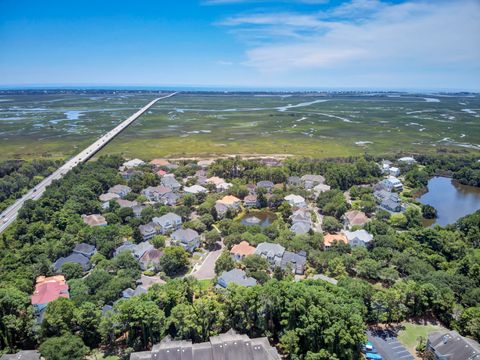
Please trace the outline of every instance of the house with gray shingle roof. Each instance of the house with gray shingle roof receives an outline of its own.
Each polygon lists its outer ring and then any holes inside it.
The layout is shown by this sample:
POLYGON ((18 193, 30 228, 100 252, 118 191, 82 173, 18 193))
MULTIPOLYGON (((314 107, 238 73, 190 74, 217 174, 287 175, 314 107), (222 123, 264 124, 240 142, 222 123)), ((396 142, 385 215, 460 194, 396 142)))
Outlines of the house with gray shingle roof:
POLYGON ((110 201, 120 198, 120 196, 116 194, 112 193, 106 193, 99 196, 99 200, 102 202, 102 208, 104 209, 108 209, 110 204, 109 205, 110 201))
POLYGON ((168 337, 164 338, 160 343, 153 346, 151 351, 133 352, 130 356, 130 360, 150 360, 154 359, 159 360, 280 360, 281 358, 275 347, 270 345, 267 337, 250 339, 247 335, 236 334, 232 329, 226 333, 211 337, 208 342, 192 344, 191 340, 172 340, 168 337))
POLYGON ((120 197, 123 198, 131 192, 131 188, 129 186, 125 185, 118 184, 108 189, 108 193, 111 193, 116 194, 120 197))
POLYGON ((306 203, 305 198, 302 197, 302 196, 294 194, 291 194, 284 197, 285 202, 286 201, 293 207, 301 208, 306 207, 306 203))
POLYGON ((215 209, 219 218, 223 218, 226 214, 227 213, 229 208, 228 207, 226 204, 220 202, 216 202, 214 206, 215 209))
POLYGON ((182 224, 182 218, 178 215, 174 213, 170 212, 160 217, 155 217, 151 220, 159 230, 160 234, 165 234, 172 231, 179 229, 182 224))
POLYGON ((185 193, 192 194, 207 193, 208 191, 209 190, 200 185, 199 185, 196 184, 189 187, 184 187, 184 189, 185 193))
POLYGON ((293 273, 297 275, 302 275, 304 272, 304 268, 307 261, 306 253, 305 251, 301 251, 297 253, 291 252, 286 250, 283 255, 281 260, 280 267, 284 270, 291 267, 293 273))
POLYGON ((244 271, 240 269, 231 269, 233 270, 223 272, 219 277, 217 283, 217 287, 226 288, 231 284, 234 284, 247 287, 256 285, 257 283, 256 279, 252 278, 253 277, 248 277, 244 271))
POLYGON ((75 253, 73 253, 66 257, 61 257, 54 262, 53 267, 55 272, 59 272, 60 271, 62 266, 67 263, 76 263, 81 265, 84 272, 89 270, 91 266, 90 263, 89 258, 83 255, 75 253))
POLYGON ((114 255, 114 256, 118 256, 121 252, 128 251, 138 260, 139 259, 148 251, 155 248, 153 246, 150 242, 146 241, 142 242, 138 244, 133 244, 127 241, 115 250, 114 255))
POLYGON ((291 222, 292 220, 292 225, 290 228, 291 231, 297 234, 303 234, 308 233, 312 226, 311 213, 307 208, 300 208, 294 211, 290 217, 291 222))
POLYGON ((298 235, 305 234, 309 232, 311 228, 311 224, 310 224, 306 222, 294 222, 290 228, 291 231, 298 235))
POLYGON ((170 187, 162 186, 149 186, 141 191, 141 194, 145 195, 149 201, 156 202, 161 201, 162 198, 167 194, 172 192, 172 190, 170 187))
POLYGON ((146 163, 142 160, 135 158, 137 159, 134 159, 127 161, 122 164, 122 168, 125 169, 131 169, 142 165, 146 163))
POLYGON ((172 244, 176 245, 181 246, 187 251, 191 253, 200 246, 200 236, 196 230, 190 229, 178 229, 171 234, 172 244))
POLYGON ((280 266, 283 255, 285 251, 285 248, 279 244, 264 242, 257 245, 255 252, 255 254, 259 255, 264 258, 268 260, 269 263, 273 266, 280 266))
POLYGON ((400 198, 397 193, 389 193, 389 196, 381 200, 380 204, 378 207, 391 213, 396 213, 405 211, 405 207, 402 203, 400 198))
POLYGON ((172 174, 167 174, 162 177, 161 182, 162 185, 170 188, 174 191, 176 191, 180 189, 181 188, 181 184, 176 180, 174 175, 172 174))
POLYGON ((178 194, 171 192, 164 195, 160 201, 162 203, 165 205, 172 206, 176 205, 180 198, 180 197, 178 194))
POLYGON ((302 183, 302 181, 300 177, 296 176, 289 176, 287 180, 288 185, 296 186, 300 186, 302 183))
POLYGON ((93 245, 85 243, 79 243, 74 247, 73 252, 74 253, 80 254, 85 256, 88 258, 90 258, 94 254, 96 253, 96 249, 93 245))
POLYGON ((476 360, 480 359, 480 345, 477 341, 461 336, 457 331, 447 331, 445 332, 433 332, 428 334, 427 347, 426 346, 427 352, 433 355, 433 359, 437 360, 476 360))
POLYGON ((365 230, 361 229, 362 230, 352 231, 354 232, 348 231, 344 231, 344 233, 351 247, 362 246, 366 247, 366 244, 373 240, 373 236, 365 230))
POLYGON ((137 218, 141 217, 142 210, 143 211, 146 207, 146 206, 142 204, 138 204, 134 206, 133 205, 132 209, 135 217, 137 218))
POLYGON ((154 223, 152 223, 154 222, 143 225, 139 225, 139 230, 142 236, 145 241, 150 239, 157 235, 157 230, 154 223))
POLYGON ((263 188, 268 191, 266 192, 271 192, 272 188, 274 187, 274 183, 272 181, 264 180, 265 181, 260 181, 256 184, 256 188, 263 188))
POLYGON ((316 175, 308 174, 301 177, 301 180, 305 189, 310 189, 317 185, 322 184, 325 182, 325 178, 321 175, 316 175))

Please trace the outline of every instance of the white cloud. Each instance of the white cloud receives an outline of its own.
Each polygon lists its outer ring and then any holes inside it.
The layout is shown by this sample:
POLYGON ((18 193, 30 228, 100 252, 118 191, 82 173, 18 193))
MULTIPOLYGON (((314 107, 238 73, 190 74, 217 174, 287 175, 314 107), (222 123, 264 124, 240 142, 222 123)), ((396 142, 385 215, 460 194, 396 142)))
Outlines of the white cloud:
POLYGON ((256 34, 272 31, 298 34, 302 39, 293 41, 291 36, 276 36, 265 39, 262 43, 247 49, 245 63, 263 72, 274 72, 301 69, 367 69, 373 73, 376 67, 389 68, 393 71, 397 68, 407 69, 411 67, 417 69, 424 67, 427 72, 437 69, 456 71, 456 67, 472 67, 478 71, 480 59, 480 2, 475 0, 456 1, 410 2, 395 5, 375 0, 355 0, 331 10, 327 13, 295 13, 242 15, 225 20, 221 24, 239 29, 254 29, 256 34))

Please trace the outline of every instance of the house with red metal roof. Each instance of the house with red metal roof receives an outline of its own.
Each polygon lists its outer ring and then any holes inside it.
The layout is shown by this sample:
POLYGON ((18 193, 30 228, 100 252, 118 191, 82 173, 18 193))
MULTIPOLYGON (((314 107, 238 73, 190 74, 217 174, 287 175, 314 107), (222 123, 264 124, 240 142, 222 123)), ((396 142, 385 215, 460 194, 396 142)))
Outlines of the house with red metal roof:
POLYGON ((37 277, 36 281, 35 290, 31 298, 31 302, 35 309, 37 313, 41 316, 41 314, 48 304, 49 303, 61 297, 65 298, 69 298, 68 286, 63 275, 58 275, 49 277, 41 276, 37 277))

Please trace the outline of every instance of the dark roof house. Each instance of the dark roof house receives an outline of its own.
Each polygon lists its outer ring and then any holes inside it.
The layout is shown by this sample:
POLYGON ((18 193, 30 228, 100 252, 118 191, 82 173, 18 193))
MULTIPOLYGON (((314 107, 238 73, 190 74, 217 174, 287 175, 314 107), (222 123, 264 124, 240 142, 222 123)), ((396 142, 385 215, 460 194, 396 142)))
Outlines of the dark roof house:
POLYGON ((284 270, 290 267, 295 274, 300 275, 304 274, 304 268, 307 261, 306 252, 302 251, 295 253, 289 251, 285 251, 283 255, 281 260, 280 267, 284 270))
POLYGON ((74 253, 83 255, 89 258, 95 254, 96 253, 96 249, 93 245, 85 243, 79 243, 74 247, 73 252, 74 253))
POLYGON ((197 231, 190 229, 179 229, 171 234, 172 242, 173 243, 179 246, 182 246, 186 251, 192 252, 200 246, 200 237, 197 231))
POLYGON ((274 186, 274 183, 270 181, 266 180, 262 181, 259 181, 256 185, 257 188, 264 188, 269 192, 271 191, 274 186))
POLYGON ((72 254, 66 257, 61 257, 55 261, 53 265, 55 273, 60 271, 62 266, 66 263, 77 263, 81 265, 84 272, 89 270, 91 265, 90 264, 89 258, 81 254, 76 253, 72 253, 72 254))
POLYGON ((231 269, 233 270, 223 272, 219 277, 217 282, 217 286, 223 288, 227 288, 231 284, 235 284, 241 286, 253 286, 257 284, 257 281, 253 278, 246 275, 245 271, 238 269, 231 269))
POLYGON ((446 332, 433 332, 428 335, 427 347, 427 351, 430 352, 435 360, 480 360, 480 344, 474 340, 461 336, 457 331, 448 331, 446 332))
POLYGON ((226 333, 211 337, 209 342, 206 342, 194 344, 190 341, 181 340, 173 341, 168 337, 164 338, 160 343, 153 346, 151 351, 135 352, 130 354, 130 360, 150 360, 154 359, 159 360, 280 360, 280 356, 275 348, 270 345, 267 337, 250 339, 247 335, 241 335, 231 330, 226 333))

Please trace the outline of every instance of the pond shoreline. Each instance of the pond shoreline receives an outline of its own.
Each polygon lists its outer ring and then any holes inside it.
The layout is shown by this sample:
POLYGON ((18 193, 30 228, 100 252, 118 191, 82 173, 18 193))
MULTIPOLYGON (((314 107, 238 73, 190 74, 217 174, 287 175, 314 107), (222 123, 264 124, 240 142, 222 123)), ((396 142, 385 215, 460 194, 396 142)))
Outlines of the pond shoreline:
POLYGON ((443 226, 453 224, 462 217, 469 215, 480 209, 480 188, 462 184, 451 177, 443 176, 435 176, 429 179, 425 192, 420 196, 415 197, 415 200, 422 204, 433 206, 437 211, 437 219, 428 221, 428 225, 432 226, 437 224, 443 226))

